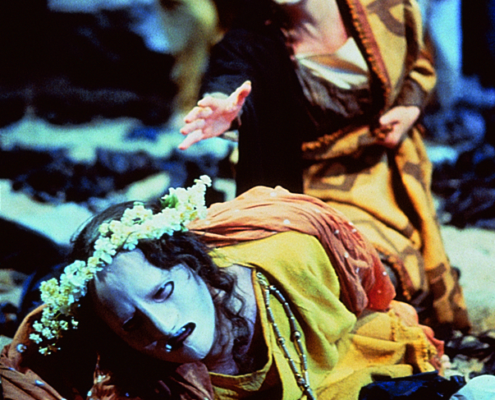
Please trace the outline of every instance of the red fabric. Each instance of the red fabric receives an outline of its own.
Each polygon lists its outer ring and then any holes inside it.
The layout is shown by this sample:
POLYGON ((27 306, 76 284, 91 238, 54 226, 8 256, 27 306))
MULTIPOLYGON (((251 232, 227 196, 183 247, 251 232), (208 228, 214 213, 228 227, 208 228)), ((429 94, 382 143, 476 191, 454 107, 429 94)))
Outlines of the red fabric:
POLYGON ((209 209, 207 219, 194 221, 187 227, 197 234, 211 247, 226 246, 245 241, 260 239, 278 233, 292 230, 314 236, 320 241, 328 255, 339 278, 341 289, 341 299, 348 309, 358 315, 366 308, 377 310, 386 310, 395 296, 395 290, 374 248, 367 240, 343 215, 320 200, 306 195, 292 193, 280 187, 274 189, 258 186, 246 192, 232 201, 212 205, 209 209))

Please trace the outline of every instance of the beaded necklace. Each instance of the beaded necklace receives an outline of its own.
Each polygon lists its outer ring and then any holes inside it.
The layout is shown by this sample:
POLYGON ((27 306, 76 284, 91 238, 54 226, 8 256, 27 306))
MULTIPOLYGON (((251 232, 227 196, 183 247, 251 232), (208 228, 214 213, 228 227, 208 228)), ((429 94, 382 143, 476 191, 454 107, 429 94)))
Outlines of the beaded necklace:
POLYGON ((270 285, 263 273, 257 272, 257 278, 263 289, 265 303, 268 319, 276 336, 278 345, 282 350, 296 379, 298 385, 309 400, 316 400, 310 385, 307 364, 307 358, 301 340, 301 334, 297 328, 295 317, 287 301, 281 292, 274 285, 270 285), (289 320, 290 328, 290 338, 300 358, 301 372, 290 355, 286 345, 286 341, 281 332, 274 318, 273 312, 270 306, 270 295, 273 295, 282 305, 289 320))

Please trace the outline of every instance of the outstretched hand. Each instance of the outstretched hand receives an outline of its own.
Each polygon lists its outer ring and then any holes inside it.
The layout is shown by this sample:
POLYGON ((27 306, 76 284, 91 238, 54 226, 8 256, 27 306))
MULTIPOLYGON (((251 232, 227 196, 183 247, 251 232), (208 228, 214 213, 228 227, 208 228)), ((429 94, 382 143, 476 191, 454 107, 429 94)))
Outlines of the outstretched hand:
POLYGON ((233 120, 239 115, 246 98, 251 93, 251 81, 246 81, 229 96, 224 98, 219 98, 207 96, 200 100, 194 108, 188 113, 184 119, 185 124, 180 131, 186 137, 179 146, 179 149, 184 150, 188 148, 195 143, 205 139, 219 136, 228 131, 233 120))
POLYGON ((379 121, 381 126, 378 128, 387 134, 379 143, 388 148, 395 148, 402 140, 417 120, 420 114, 420 109, 416 106, 396 106, 384 114, 379 121))

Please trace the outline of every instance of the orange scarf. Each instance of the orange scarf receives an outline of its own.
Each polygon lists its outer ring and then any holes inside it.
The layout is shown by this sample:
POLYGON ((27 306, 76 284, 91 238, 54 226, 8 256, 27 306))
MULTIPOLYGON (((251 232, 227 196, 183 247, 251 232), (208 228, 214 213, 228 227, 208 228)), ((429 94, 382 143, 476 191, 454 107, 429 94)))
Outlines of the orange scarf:
POLYGON ((232 245, 240 242, 261 239, 277 233, 291 230, 314 236, 321 242, 339 278, 341 289, 341 300, 349 310, 358 315, 366 308, 377 310, 386 310, 395 296, 395 290, 373 246, 354 227, 342 214, 318 199, 305 195, 291 193, 280 187, 273 188, 257 186, 231 201, 210 206, 207 219, 194 221, 187 227, 193 232, 201 236, 202 240, 212 247, 232 245))

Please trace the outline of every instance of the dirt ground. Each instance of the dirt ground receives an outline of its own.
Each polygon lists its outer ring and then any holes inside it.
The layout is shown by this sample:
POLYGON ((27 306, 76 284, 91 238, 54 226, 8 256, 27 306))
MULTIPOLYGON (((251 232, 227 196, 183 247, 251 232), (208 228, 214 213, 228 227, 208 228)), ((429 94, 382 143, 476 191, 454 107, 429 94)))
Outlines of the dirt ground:
POLYGON ((461 273, 461 280, 460 280, 473 324, 473 331, 480 333, 489 329, 495 329, 495 232, 474 228, 459 229, 448 226, 442 226, 442 233, 446 249, 452 264, 460 269, 461 273))

